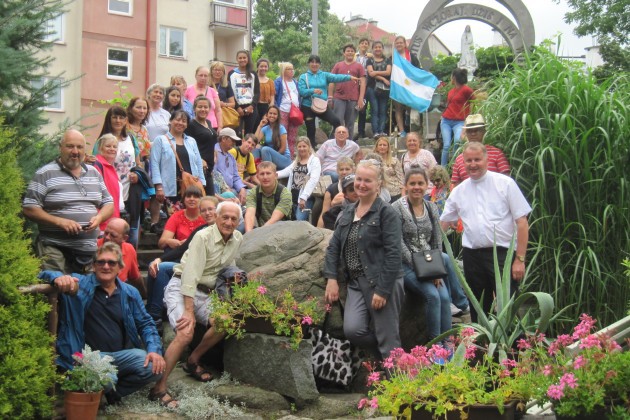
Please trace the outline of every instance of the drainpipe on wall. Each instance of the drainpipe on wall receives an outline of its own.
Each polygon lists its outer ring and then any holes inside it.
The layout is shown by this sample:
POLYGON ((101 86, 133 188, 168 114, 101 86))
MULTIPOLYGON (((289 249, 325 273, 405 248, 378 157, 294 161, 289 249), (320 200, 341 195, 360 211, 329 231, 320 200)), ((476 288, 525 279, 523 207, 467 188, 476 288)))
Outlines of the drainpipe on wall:
POLYGON ((150 26, 151 8, 151 0, 147 0, 146 13, 146 23, 145 46, 145 86, 144 91, 146 92, 150 84, 149 82, 150 72, 150 36, 151 30, 150 26))

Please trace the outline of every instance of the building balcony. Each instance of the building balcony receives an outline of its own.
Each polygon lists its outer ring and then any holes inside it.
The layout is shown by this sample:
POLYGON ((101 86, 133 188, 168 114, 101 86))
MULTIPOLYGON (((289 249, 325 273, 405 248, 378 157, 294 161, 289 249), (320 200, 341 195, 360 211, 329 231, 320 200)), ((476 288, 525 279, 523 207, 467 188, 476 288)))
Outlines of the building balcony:
POLYGON ((214 31, 216 35, 223 36, 229 36, 243 33, 248 31, 248 17, 249 9, 243 6, 239 6, 223 3, 213 2, 211 6, 210 26, 214 31))

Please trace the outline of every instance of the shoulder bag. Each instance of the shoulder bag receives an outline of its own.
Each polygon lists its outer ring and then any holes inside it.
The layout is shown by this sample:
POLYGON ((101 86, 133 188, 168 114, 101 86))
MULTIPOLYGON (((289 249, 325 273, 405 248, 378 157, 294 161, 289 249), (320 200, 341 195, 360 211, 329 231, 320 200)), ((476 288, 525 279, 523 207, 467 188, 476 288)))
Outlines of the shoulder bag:
MULTIPOLYGON (((321 114, 325 112, 327 108, 327 101, 321 98, 312 95, 311 98, 311 107, 312 111, 318 114, 321 114)), ((309 88, 310 90, 308 79, 308 73, 305 73, 305 77, 308 90, 309 88)))
POLYGON ((311 195, 315 197, 323 197, 327 189, 332 183, 332 179, 330 175, 320 175, 319 179, 311 195))
MULTIPOLYGON (((413 268, 419 281, 431 281, 447 277, 447 273, 441 250, 437 249, 423 250, 419 252, 413 252, 409 245, 405 240, 405 244, 411 254, 413 268)), ((416 217, 411 204, 408 200, 408 206, 417 229, 417 234, 419 237, 419 229, 416 217)), ((433 219, 429 207, 423 202, 432 226, 433 228, 433 219)))
POLYGON ((233 128, 238 128, 239 124, 239 115, 237 111, 233 108, 229 107, 222 107, 222 125, 225 129, 226 127, 233 128))
POLYGON ((199 187, 202 193, 205 193, 205 189, 202 183, 198 178, 187 172, 184 169, 179 158, 174 144, 167 137, 167 139, 171 145, 181 172, 181 177, 178 181, 180 192, 182 199, 184 198, 185 192, 188 187, 193 185, 199 187))
POLYGON ((292 98, 290 90, 286 81, 284 81, 287 92, 291 101, 291 105, 289 113, 289 124, 293 126, 301 126, 304 122, 304 117, 302 111, 292 102, 292 98))

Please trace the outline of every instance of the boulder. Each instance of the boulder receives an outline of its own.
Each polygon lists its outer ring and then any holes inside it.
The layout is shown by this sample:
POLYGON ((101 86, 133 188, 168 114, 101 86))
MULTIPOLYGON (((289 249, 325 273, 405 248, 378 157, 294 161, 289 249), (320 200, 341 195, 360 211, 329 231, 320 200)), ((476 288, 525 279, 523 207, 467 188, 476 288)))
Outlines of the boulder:
POLYGON ((283 396, 278 393, 269 390, 243 384, 235 385, 222 385, 212 388, 208 392, 210 395, 218 398, 223 401, 228 400, 231 404, 238 405, 244 404, 247 409, 258 411, 265 413, 275 413, 290 409, 290 404, 283 396))
POLYGON ((312 345, 305 340, 301 342, 297 350, 291 349, 289 338, 262 334, 248 333, 241 339, 231 338, 225 341, 224 368, 234 378, 245 383, 278 393, 294 399, 296 405, 300 407, 317 400, 319 396, 313 374, 311 357, 312 345))

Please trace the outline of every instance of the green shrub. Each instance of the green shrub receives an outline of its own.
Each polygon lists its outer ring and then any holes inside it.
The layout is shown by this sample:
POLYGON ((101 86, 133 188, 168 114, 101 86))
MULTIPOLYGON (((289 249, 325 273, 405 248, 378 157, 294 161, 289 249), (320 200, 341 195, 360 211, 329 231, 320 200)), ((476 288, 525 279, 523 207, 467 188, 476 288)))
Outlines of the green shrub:
POLYGON ((2 126, 0 121, 0 200, 4 209, 0 213, 0 379, 0 418, 22 418, 49 417, 52 412, 52 399, 48 394, 55 380, 54 356, 51 337, 47 330, 46 317, 50 307, 41 297, 23 296, 17 290, 17 286, 35 283, 39 267, 39 261, 31 253, 30 242, 23 231, 23 222, 19 215, 21 211, 20 201, 24 186, 20 170, 17 165, 15 150, 10 146, 13 133, 2 126))
POLYGON ((579 66, 559 59, 543 48, 537 48, 521 65, 503 73, 494 81, 492 90, 481 110, 489 122, 488 143, 497 143, 503 148, 513 168, 511 173, 531 204, 528 272, 524 286, 528 290, 539 290, 551 293, 559 309, 571 305, 565 315, 576 321, 580 313, 590 313, 606 325, 624 316, 630 292, 621 263, 630 248, 630 174, 630 125, 628 118, 630 95, 627 78, 612 79, 600 85, 593 75, 582 71, 579 66))

